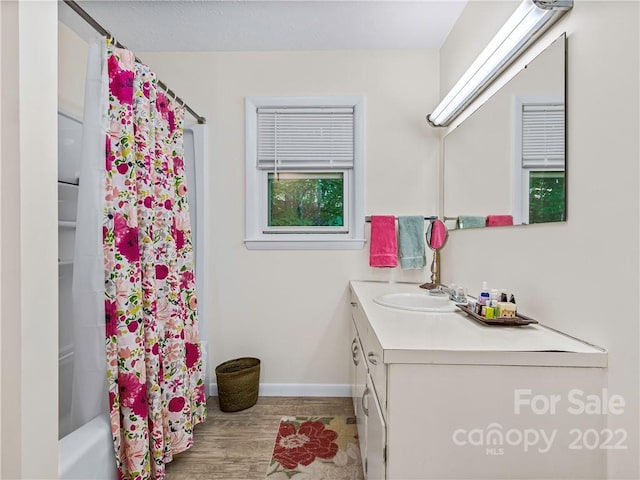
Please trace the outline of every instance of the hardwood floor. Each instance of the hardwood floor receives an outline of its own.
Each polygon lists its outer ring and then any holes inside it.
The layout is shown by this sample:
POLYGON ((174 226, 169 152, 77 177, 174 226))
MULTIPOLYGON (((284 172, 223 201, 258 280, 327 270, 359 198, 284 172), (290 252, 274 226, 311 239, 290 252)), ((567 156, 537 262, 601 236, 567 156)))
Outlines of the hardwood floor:
POLYGON ((189 450, 175 456, 173 461, 167 465, 166 480, 263 480, 273 448, 279 422, 281 416, 321 416, 354 415, 351 398, 316 397, 261 397, 255 406, 241 412, 225 413, 219 410, 217 397, 210 397, 207 404, 208 410, 208 421, 195 427, 194 446, 189 450))

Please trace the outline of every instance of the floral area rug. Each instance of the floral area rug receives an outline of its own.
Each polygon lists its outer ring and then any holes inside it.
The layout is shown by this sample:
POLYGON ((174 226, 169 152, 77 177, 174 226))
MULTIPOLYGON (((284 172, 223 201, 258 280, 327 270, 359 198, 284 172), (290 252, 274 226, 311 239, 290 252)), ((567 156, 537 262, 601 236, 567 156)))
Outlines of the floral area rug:
POLYGON ((283 417, 280 423, 271 460, 266 475, 266 480, 363 480, 363 474, 355 417, 335 416, 337 417, 283 417))

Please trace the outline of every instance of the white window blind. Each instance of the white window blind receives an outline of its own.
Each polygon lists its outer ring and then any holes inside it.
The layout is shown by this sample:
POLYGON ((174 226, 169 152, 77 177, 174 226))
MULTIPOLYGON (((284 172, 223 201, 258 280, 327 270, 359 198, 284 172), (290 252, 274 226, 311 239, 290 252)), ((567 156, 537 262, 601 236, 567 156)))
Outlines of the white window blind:
POLYGON ((565 113, 564 104, 522 105, 522 164, 523 168, 544 167, 564 168, 565 152, 565 113))
POLYGON ((264 170, 308 170, 334 168, 338 169, 352 169, 354 164, 354 108, 300 108, 292 107, 290 108, 257 108, 258 123, 257 142, 257 167, 264 170))

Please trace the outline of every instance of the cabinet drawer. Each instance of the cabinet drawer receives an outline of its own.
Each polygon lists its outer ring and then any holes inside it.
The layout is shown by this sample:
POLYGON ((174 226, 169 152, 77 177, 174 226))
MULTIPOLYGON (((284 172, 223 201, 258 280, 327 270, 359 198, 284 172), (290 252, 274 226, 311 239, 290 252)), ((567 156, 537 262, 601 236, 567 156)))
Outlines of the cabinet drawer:
POLYGON ((361 340, 361 342, 366 342, 366 338, 368 334, 369 329, 369 325, 361 306, 354 295, 352 293, 351 298, 351 309, 352 317, 356 327, 356 329, 361 340))

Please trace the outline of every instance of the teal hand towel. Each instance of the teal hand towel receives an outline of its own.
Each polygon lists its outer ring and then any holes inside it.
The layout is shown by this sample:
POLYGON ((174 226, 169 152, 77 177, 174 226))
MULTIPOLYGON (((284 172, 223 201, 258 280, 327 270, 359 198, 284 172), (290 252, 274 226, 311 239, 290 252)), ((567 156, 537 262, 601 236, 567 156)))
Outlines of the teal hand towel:
POLYGON ((486 217, 482 216, 462 215, 458 217, 458 224, 460 229, 464 229, 484 227, 486 226, 486 217))
POLYGON ((423 268, 426 264, 425 252, 424 221, 424 216, 398 216, 399 240, 399 252, 400 264, 402 269, 416 269, 423 268))

